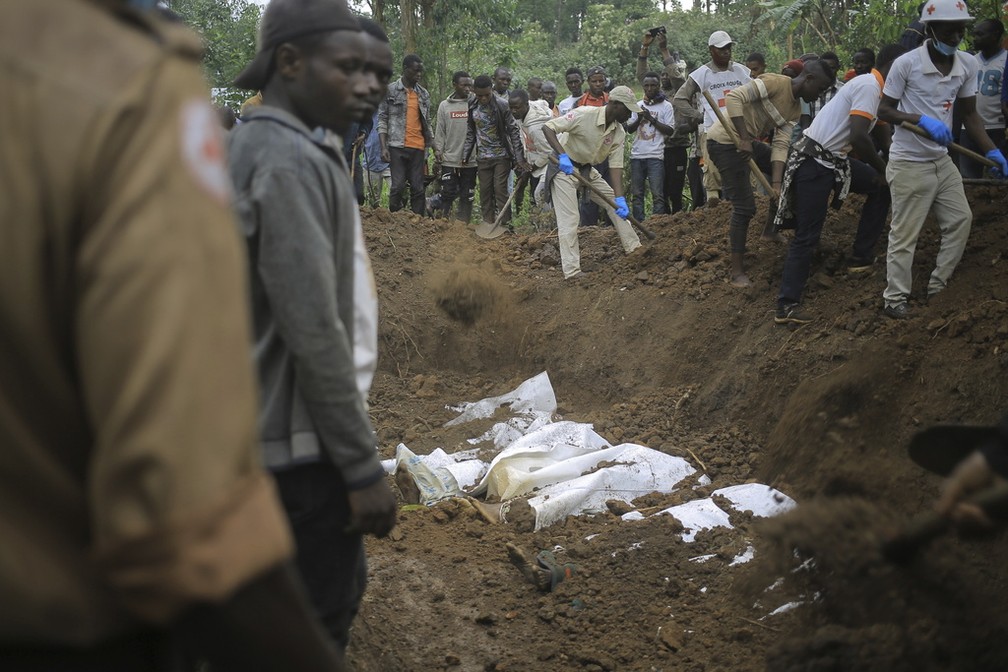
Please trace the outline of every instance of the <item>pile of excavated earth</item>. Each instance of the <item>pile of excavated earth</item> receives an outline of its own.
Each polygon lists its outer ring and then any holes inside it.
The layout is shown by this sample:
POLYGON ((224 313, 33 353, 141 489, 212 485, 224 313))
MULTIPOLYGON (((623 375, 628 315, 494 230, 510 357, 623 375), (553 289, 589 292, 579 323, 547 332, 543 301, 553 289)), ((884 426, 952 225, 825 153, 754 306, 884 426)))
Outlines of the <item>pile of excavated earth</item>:
POLYGON ((518 233, 485 242, 460 223, 365 209, 364 227, 381 298, 380 363, 370 402, 383 458, 392 458, 401 442, 417 455, 464 450, 494 422, 493 418, 444 427, 458 412, 448 407, 506 393, 545 370, 559 402, 554 418, 589 423, 610 444, 636 443, 689 461, 698 471, 669 494, 642 494, 631 506, 644 513, 708 497, 721 487, 750 482, 769 484, 798 502, 794 511, 770 519, 727 508, 732 526, 702 530, 687 544, 680 520, 665 514, 624 521, 619 505, 535 530, 527 515, 492 524, 467 499, 453 498, 422 507, 405 499, 392 537, 368 541, 369 587, 353 633, 349 659, 361 672, 628 670, 736 671, 763 670, 1000 670, 1008 667, 1008 545, 998 536, 970 540, 946 535, 925 548, 908 564, 894 564, 879 553, 879 542, 933 505, 941 482, 907 458, 906 444, 921 428, 944 423, 993 424, 1008 405, 1008 189, 968 188, 975 221, 967 250, 947 290, 925 303, 922 294, 939 245, 937 227, 929 221, 917 250, 911 318, 895 322, 880 313, 885 257, 869 273, 848 274, 846 264, 861 202, 855 197, 829 216, 803 306, 816 319, 802 328, 775 327, 773 318, 785 247, 758 239, 766 201, 752 224, 747 262, 753 287, 741 291, 727 284, 727 227, 731 207, 725 203, 646 221, 657 235, 644 254, 625 257, 612 228, 585 228, 581 234, 582 260, 593 272, 577 283, 562 280, 555 232, 518 233), (545 549, 577 569, 551 591, 541 590, 512 562, 515 550, 532 558, 545 549), (753 560, 737 562, 751 545, 753 560))

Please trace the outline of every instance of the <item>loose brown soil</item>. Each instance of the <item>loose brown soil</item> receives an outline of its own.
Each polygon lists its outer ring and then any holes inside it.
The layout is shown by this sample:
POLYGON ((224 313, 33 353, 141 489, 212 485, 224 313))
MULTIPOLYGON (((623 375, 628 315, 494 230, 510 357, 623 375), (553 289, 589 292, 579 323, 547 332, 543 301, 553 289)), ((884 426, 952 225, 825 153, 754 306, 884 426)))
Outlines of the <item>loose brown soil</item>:
MULTIPOLYGON (((681 524, 666 515, 629 523, 608 512, 533 532, 530 524, 490 525, 463 499, 403 509, 391 538, 368 541, 370 585, 355 626, 350 656, 359 671, 509 670, 526 672, 572 670, 999 670, 1008 668, 1007 544, 999 537, 978 540, 940 539, 903 568, 880 557, 877 541, 931 506, 941 481, 909 461, 904 448, 915 430, 939 423, 992 424, 1008 404, 1008 190, 970 190, 975 222, 967 250, 949 288, 928 304, 913 300, 911 319, 897 323, 880 314, 885 261, 868 274, 847 274, 845 262, 861 202, 855 197, 829 217, 804 303, 816 321, 799 329, 776 327, 772 321, 785 247, 757 240, 766 202, 751 226, 749 264, 753 287, 740 292, 727 283, 726 238, 729 204, 647 221, 659 236, 643 255, 626 258, 612 229, 589 228, 581 233, 582 258, 595 268, 585 281, 563 282, 554 232, 479 240, 462 225, 379 210, 365 212, 364 223, 381 299, 381 360, 370 403, 385 458, 403 441, 418 455, 442 447, 450 453, 484 430, 488 422, 442 428, 456 414, 445 405, 501 394, 542 370, 548 371, 564 418, 591 423, 611 443, 634 441, 702 464, 713 484, 639 499, 638 508, 661 507, 707 496, 718 487, 752 481, 770 483, 801 502, 797 512, 768 522, 732 513, 734 528, 702 531, 692 545, 680 541, 681 524), (578 569, 552 593, 542 593, 509 561, 508 542, 531 556, 547 548, 578 569), (757 561, 734 568, 727 564, 752 543, 757 561), (805 603, 779 615, 766 614, 792 600, 805 603)), ((914 271, 915 292, 923 292, 937 249, 938 231, 931 221, 920 239, 914 271)))

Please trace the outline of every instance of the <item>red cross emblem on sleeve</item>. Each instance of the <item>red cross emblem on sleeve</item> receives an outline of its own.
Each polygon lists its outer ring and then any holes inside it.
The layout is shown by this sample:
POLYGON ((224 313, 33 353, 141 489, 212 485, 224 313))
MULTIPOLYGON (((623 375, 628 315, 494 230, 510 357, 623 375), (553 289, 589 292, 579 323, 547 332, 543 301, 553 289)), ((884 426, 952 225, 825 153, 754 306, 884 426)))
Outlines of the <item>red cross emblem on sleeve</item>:
POLYGON ((934 5, 933 4, 929 6, 928 6, 927 10, 926 10, 929 15, 933 14, 936 9, 934 5))

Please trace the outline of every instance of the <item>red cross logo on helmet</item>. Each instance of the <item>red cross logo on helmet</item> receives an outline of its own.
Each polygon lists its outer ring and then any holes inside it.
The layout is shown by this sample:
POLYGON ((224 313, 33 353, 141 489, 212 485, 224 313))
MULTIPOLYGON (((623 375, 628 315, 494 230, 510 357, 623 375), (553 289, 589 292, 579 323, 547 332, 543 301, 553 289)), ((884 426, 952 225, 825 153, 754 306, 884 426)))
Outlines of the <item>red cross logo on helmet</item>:
POLYGON ((934 13, 936 9, 934 5, 933 4, 929 6, 928 6, 926 11, 929 15, 934 13))
POLYGON ((965 9, 965 5, 961 2, 957 2, 956 5, 957 8, 961 11, 965 9))

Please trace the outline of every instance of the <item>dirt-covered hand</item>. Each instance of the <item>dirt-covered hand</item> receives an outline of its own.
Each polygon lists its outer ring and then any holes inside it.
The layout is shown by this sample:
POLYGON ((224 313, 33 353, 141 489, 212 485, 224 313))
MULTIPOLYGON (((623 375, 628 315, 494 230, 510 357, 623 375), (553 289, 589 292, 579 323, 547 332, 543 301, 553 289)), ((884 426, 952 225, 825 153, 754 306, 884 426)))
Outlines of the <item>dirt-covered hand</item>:
POLYGON ((351 515, 350 524, 347 529, 347 533, 373 534, 378 537, 385 537, 395 526, 397 514, 395 497, 384 478, 367 487, 359 490, 351 490, 348 495, 351 515))
POLYGON ((993 523, 980 507, 965 501, 969 496, 993 484, 998 478, 982 452, 975 451, 957 465, 944 484, 942 494, 938 501, 936 508, 939 513, 948 517, 958 524, 969 526, 989 526, 993 523))

